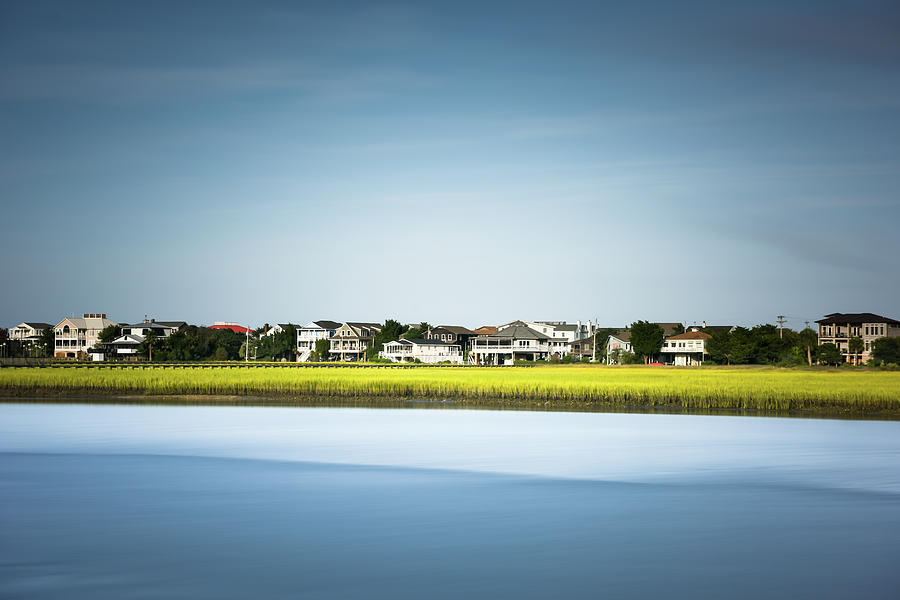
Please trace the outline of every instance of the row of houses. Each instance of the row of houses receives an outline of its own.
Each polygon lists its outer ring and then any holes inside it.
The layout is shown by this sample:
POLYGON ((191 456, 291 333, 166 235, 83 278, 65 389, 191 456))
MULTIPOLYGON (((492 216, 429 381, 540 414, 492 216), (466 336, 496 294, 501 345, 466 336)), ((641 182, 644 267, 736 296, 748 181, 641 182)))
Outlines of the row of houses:
MULTIPOLYGON (((85 313, 80 317, 66 317, 55 325, 41 322, 24 322, 10 329, 10 339, 16 340, 29 344, 40 343, 43 339, 43 332, 50 328, 54 334, 53 357, 75 359, 87 356, 94 350, 101 347, 99 336, 101 331, 110 326, 117 326, 119 335, 107 346, 123 356, 134 355, 141 344, 151 332, 157 337, 165 338, 188 324, 184 321, 159 321, 148 319, 136 324, 118 323, 108 318, 105 313, 85 313)), ((219 322, 211 327, 220 326, 219 322)), ((97 353, 98 358, 103 353, 97 353)))
MULTIPOLYGON (((396 362, 442 363, 486 365, 509 365, 519 361, 539 361, 570 356, 575 360, 587 359, 613 364, 621 361, 623 355, 633 353, 629 328, 601 328, 594 322, 534 321, 517 320, 497 326, 484 326, 474 329, 456 325, 443 325, 427 329, 420 337, 384 342, 378 350, 379 357, 396 362)), ((28 343, 38 343, 48 327, 54 331, 54 357, 79 359, 99 347, 99 332, 112 325, 119 328, 119 335, 107 346, 122 356, 133 355, 151 332, 156 338, 165 338, 188 324, 184 321, 161 321, 147 319, 135 324, 121 324, 109 319, 105 313, 84 313, 81 318, 66 317, 55 325, 39 322, 24 322, 10 329, 10 338, 28 343)), ((383 325, 372 322, 317 320, 296 327, 296 359, 302 362, 312 359, 320 340, 328 340, 328 357, 317 357, 343 361, 362 361, 372 347, 383 325)), ((860 363, 869 360, 873 343, 877 338, 900 336, 900 321, 871 313, 832 313, 817 321, 819 344, 833 343, 843 355, 845 362, 860 363), (854 351, 852 338, 862 339, 862 350, 854 351)), ((667 364, 690 366, 702 364, 708 355, 707 342, 716 331, 733 331, 732 325, 709 326, 705 323, 685 329, 679 322, 660 322, 665 339, 658 360, 667 364)), ((236 323, 219 321, 209 327, 231 330, 249 336, 252 330, 236 323)), ((285 331, 287 324, 278 324, 265 331, 264 336, 285 331)))

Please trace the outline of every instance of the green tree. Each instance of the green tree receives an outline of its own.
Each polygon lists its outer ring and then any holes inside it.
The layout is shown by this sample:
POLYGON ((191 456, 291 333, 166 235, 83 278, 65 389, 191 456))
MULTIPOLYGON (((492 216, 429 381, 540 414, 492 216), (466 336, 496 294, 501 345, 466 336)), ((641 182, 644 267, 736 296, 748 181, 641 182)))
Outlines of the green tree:
POLYGON ((732 335, 726 330, 714 331, 711 338, 707 341, 706 346, 707 352, 711 360, 719 364, 731 364, 732 356, 732 335))
POLYGON ((664 343, 664 330, 657 324, 639 320, 631 325, 631 345, 635 354, 642 357, 644 363, 647 363, 651 357, 659 353, 664 343))
POLYGON ((885 337, 874 340, 871 345, 872 355, 873 360, 879 364, 900 364, 900 337, 885 337))
POLYGON ((103 344, 108 344, 114 340, 119 336, 120 330, 117 325, 109 325, 101 330, 98 334, 98 340, 103 344))
POLYGON ((52 357, 55 349, 55 329, 49 326, 42 331, 39 343, 45 357, 52 357))
MULTIPOLYGON (((371 361, 377 358, 378 354, 383 348, 383 344, 393 341, 399 340, 401 335, 407 331, 407 328, 397 321, 393 319, 387 319, 383 325, 381 331, 375 334, 372 343, 366 350, 366 359, 371 361)), ((427 323, 423 323, 422 325, 427 325, 427 323)))
POLYGON ((806 357, 807 362, 809 366, 813 366, 813 356, 818 343, 818 337, 815 331, 807 327, 807 328, 798 333, 798 345, 802 350, 806 357))
POLYGON ((330 339, 323 338, 316 340, 315 345, 315 352, 318 361, 328 361, 330 354, 330 339))
POLYGON ((409 327, 404 333, 403 331, 402 337, 406 339, 413 339, 422 338, 428 330, 432 328, 432 326, 426 322, 422 322, 415 326, 409 327))
POLYGON ((862 338, 858 337, 851 337, 848 342, 848 349, 850 354, 853 355, 853 362, 858 365, 860 361, 860 356, 863 352, 865 347, 862 338))
POLYGON ((842 357, 840 351, 836 345, 832 343, 826 343, 819 346, 817 350, 817 356, 818 362, 828 365, 839 365, 842 361, 842 357))
POLYGON ((684 324, 680 323, 676 323, 673 328, 672 336, 673 335, 677 335, 685 332, 684 324))
POLYGON ((256 351, 255 356, 259 359, 269 361, 275 361, 283 359, 289 360, 293 360, 296 352, 296 327, 292 324, 288 324, 280 331, 270 335, 261 335, 257 341, 251 340, 251 356, 253 353, 253 348, 255 344, 256 351))
POLYGON ((734 331, 731 333, 730 358, 732 364, 748 364, 752 362, 754 357, 754 351, 753 332, 749 329, 742 327, 736 327, 734 331))
MULTIPOLYGON (((144 337, 144 340, 138 345, 138 355, 149 361, 154 361, 154 352, 158 353, 159 349, 157 346, 157 341, 158 337, 154 329, 147 329, 147 333, 144 337)), ((156 357, 158 360, 159 356, 156 357)))

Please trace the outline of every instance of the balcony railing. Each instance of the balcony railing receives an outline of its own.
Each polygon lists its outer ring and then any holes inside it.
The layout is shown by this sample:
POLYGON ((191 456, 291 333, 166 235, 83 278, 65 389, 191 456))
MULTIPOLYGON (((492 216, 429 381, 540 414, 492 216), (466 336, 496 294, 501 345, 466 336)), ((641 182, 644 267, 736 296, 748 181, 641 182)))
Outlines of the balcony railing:
POLYGON ((488 342, 474 341, 469 349, 474 352, 489 352, 493 351, 512 352, 547 352, 551 350, 549 344, 535 343, 531 343, 523 345, 518 343, 518 341, 512 342, 505 342, 501 341, 493 342, 488 342))

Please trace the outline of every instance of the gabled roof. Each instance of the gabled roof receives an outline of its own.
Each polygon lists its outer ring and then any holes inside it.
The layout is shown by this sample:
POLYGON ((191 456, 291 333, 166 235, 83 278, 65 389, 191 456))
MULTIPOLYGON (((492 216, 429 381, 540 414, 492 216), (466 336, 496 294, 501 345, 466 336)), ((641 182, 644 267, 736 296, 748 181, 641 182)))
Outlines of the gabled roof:
POLYGON ((665 339, 667 340, 704 340, 709 339, 713 336, 711 334, 700 331, 690 331, 679 334, 670 336, 665 339))
POLYGON ((617 339, 623 342, 630 342, 631 333, 630 329, 627 328, 625 329, 613 334, 610 334, 609 337, 617 339))
POLYGON ((165 330, 173 328, 169 325, 158 322, 142 322, 138 323, 129 325, 123 325, 122 328, 133 329, 139 328, 142 329, 165 330))
POLYGON ((526 325, 528 324, 521 320, 515 320, 513 321, 508 323, 502 324, 498 327, 499 331, 504 329, 513 326, 528 326, 526 325))
POLYGON ((549 337, 525 325, 512 324, 494 334, 482 337, 490 337, 506 339, 521 339, 544 340, 548 340, 549 337))
POLYGON ((355 336, 362 336, 362 329, 370 329, 376 332, 380 332, 382 328, 381 324, 376 323, 356 322, 347 322, 339 326, 347 325, 355 336))
POLYGON ((185 321, 161 321, 157 320, 156 323, 157 323, 170 328, 178 328, 185 327, 189 324, 185 321))
POLYGON ((52 325, 47 323, 37 322, 25 322, 20 325, 24 325, 30 327, 33 329, 41 330, 54 327, 52 325))
POLYGON ((298 329, 312 329, 316 327, 327 330, 337 329, 341 327, 342 323, 329 320, 319 320, 315 321, 312 321, 302 326, 298 326, 298 329))
POLYGON ((105 317, 66 317, 55 326, 58 327, 67 321, 78 329, 94 329, 101 330, 110 325, 117 325, 119 324, 105 317))
POLYGON ((498 328, 493 326, 483 326, 474 330, 473 333, 477 335, 490 335, 498 333, 498 328))
POLYGON ((366 322, 347 322, 346 324, 350 325, 350 326, 359 328, 360 327, 375 329, 379 331, 382 329, 382 325, 380 323, 366 322))
POLYGON ((140 335, 131 334, 127 334, 116 338, 109 343, 109 345, 136 345, 141 343, 146 339, 140 335))
POLYGON ((875 323, 885 323, 893 325, 900 325, 900 321, 871 313, 833 313, 828 315, 823 319, 817 320, 816 323, 821 324, 852 324, 875 323))

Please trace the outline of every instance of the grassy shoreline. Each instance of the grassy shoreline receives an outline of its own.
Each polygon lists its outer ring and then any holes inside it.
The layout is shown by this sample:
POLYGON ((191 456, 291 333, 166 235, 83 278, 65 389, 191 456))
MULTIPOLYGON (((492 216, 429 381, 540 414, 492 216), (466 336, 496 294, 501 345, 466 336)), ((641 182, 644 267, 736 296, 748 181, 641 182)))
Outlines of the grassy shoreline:
POLYGON ((144 369, 95 369, 74 367, 63 369, 21 368, 0 370, 0 397, 9 401, 33 396, 64 397, 99 394, 105 397, 129 395, 148 398, 185 397, 210 400, 214 397, 269 398, 281 405, 293 398, 302 403, 310 400, 349 401, 350 405, 370 403, 449 401, 464 407, 486 407, 540 410, 620 410, 665 409, 681 411, 724 411, 772 414, 799 412, 825 416, 900 418, 900 372, 760 368, 756 369, 701 369, 617 368, 576 365, 533 368, 437 368, 395 369, 373 368, 339 369, 230 368, 210 369, 183 367, 144 369))

